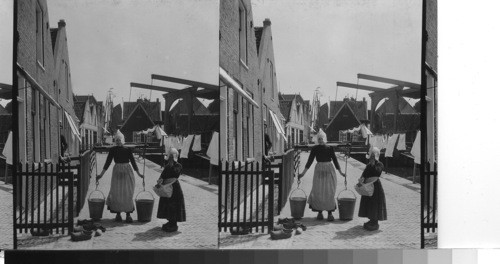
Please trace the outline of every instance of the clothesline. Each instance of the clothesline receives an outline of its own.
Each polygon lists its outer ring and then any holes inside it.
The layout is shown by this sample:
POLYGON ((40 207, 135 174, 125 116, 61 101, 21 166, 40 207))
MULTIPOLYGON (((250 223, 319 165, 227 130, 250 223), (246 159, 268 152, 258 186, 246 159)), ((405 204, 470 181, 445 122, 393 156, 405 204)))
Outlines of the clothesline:
MULTIPOLYGON (((367 138, 367 146, 368 144, 372 147, 376 147, 380 149, 380 150, 385 149, 385 157, 392 157, 395 149, 402 151, 406 151, 406 133, 399 133, 401 134, 383 135, 377 135, 371 136, 367 138)), ((420 131, 418 131, 415 139, 412 145, 411 152, 409 152, 413 155, 415 164, 420 164, 420 131)))
MULTIPOLYGON (((180 158, 188 158, 191 151, 196 152, 202 151, 201 142, 201 135, 188 135, 187 137, 177 136, 166 136, 163 141, 164 148, 166 154, 172 147, 180 150, 180 158)), ((219 149, 219 145, 218 141, 219 137, 219 133, 214 131, 208 148, 206 154, 210 159, 211 164, 218 165, 219 154, 218 153, 219 149)))

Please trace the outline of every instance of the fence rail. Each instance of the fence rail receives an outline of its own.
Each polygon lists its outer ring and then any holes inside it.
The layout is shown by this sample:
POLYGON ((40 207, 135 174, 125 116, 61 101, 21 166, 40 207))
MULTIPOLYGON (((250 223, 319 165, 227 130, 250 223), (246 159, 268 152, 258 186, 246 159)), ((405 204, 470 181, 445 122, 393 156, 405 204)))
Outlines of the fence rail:
MULTIPOLYGON (((74 188, 73 184, 62 184, 66 179, 70 182, 74 182, 74 173, 61 171, 58 166, 53 164, 45 164, 37 165, 34 163, 30 164, 19 165, 17 192, 18 197, 15 207, 16 211, 14 226, 16 233, 30 233, 34 235, 46 233, 47 234, 58 233, 70 233, 73 229, 74 198, 72 194, 74 193, 74 188)), ((17 234, 14 240, 17 248, 17 234)))
POLYGON ((273 156, 274 160, 272 163, 265 164, 265 170, 274 170, 275 173, 274 182, 278 187, 277 207, 278 211, 277 213, 279 214, 285 205, 288 197, 290 193, 295 176, 299 169, 300 161, 300 151, 292 149, 289 149, 285 154, 277 156, 273 156))
POLYGON ((247 231, 251 232, 255 229, 256 232, 265 232, 266 227, 268 232, 272 231, 274 216, 274 171, 264 169, 260 163, 225 162, 220 164, 221 171, 219 179, 219 232, 228 230, 233 231, 247 231))
POLYGON ((424 175, 422 183, 423 188, 424 202, 423 208, 424 212, 422 224, 422 231, 429 233, 435 233, 438 225, 436 217, 437 215, 437 175, 438 175, 436 162, 431 170, 430 162, 426 162, 424 170, 424 175))

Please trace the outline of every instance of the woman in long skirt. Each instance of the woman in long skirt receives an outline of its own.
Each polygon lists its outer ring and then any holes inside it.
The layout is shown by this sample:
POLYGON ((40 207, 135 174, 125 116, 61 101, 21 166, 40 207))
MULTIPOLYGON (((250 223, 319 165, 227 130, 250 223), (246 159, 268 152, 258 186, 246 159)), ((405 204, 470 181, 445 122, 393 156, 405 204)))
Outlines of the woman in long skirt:
POLYGON ((327 221, 334 221, 333 213, 336 209, 335 195, 337 183, 335 168, 338 170, 341 175, 345 177, 345 175, 341 170, 333 148, 326 145, 327 140, 326 135, 321 129, 317 136, 318 140, 318 144, 312 148, 307 162, 305 168, 302 173, 299 174, 299 179, 303 177, 315 159, 317 162, 314 170, 313 183, 312 189, 308 199, 309 206, 312 211, 318 212, 317 219, 322 220, 324 219, 322 211, 328 211, 327 221))
POLYGON ((373 231, 379 229, 378 221, 387 220, 387 213, 385 195, 382 185, 379 178, 384 168, 382 162, 379 161, 380 151, 377 147, 371 148, 369 161, 359 180, 359 183, 368 183, 373 182, 374 186, 374 191, 372 196, 362 196, 360 204, 358 216, 361 217, 366 217, 370 220, 363 225, 366 230, 373 231))
POLYGON ((142 178, 144 177, 139 171, 133 155, 132 150, 123 146, 124 138, 123 134, 119 131, 115 134, 115 142, 116 146, 112 147, 109 152, 102 173, 96 177, 98 181, 104 174, 114 159, 115 164, 113 167, 110 191, 106 203, 109 209, 112 213, 116 213, 115 221, 120 222, 122 221, 121 213, 126 212, 126 222, 129 223, 134 222, 130 214, 134 211, 133 197, 135 185, 135 180, 132 168, 136 171, 137 175, 142 178))
POLYGON ((178 222, 186 222, 186 213, 183 193, 178 179, 182 169, 182 165, 177 162, 178 152, 175 148, 171 148, 168 155, 168 161, 157 183, 160 184, 172 184, 173 190, 172 196, 170 198, 164 197, 160 197, 157 215, 157 218, 162 219, 166 219, 169 221, 161 227, 165 232, 174 232, 178 230, 178 222))

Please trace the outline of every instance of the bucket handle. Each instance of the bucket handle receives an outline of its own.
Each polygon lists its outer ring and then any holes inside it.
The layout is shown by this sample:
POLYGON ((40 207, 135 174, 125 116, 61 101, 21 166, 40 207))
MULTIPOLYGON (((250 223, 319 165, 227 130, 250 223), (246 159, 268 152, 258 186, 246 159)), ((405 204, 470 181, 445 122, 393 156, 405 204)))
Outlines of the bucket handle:
POLYGON ((303 193, 305 198, 307 198, 307 195, 304 190, 300 188, 297 188, 290 193, 290 197, 292 197, 293 193, 299 190, 303 192, 301 193, 303 193))
POLYGON ((294 192, 299 190, 303 192, 301 193, 303 193, 305 198, 307 198, 307 195, 303 189, 301 188, 300 187, 301 180, 299 178, 297 181, 297 188, 292 191, 289 196, 290 197, 292 197, 292 195, 294 192))
POLYGON ((89 198, 91 197, 93 193, 100 193, 104 200, 105 198, 105 196, 103 192, 99 190, 95 189, 97 190, 92 191, 89 195, 88 197, 90 197, 87 199, 91 199, 89 198))
POLYGON ((342 193, 346 191, 348 191, 352 194, 354 199, 358 198, 357 197, 355 193, 351 190, 347 189, 344 190, 340 192, 339 193, 337 197, 337 201, 338 200, 341 194, 342 193))
POLYGON ((154 196, 151 192, 147 191, 142 191, 140 192, 136 195, 135 200, 137 200, 137 198, 140 194, 144 193, 148 193, 151 197, 153 201, 155 200, 154 196))

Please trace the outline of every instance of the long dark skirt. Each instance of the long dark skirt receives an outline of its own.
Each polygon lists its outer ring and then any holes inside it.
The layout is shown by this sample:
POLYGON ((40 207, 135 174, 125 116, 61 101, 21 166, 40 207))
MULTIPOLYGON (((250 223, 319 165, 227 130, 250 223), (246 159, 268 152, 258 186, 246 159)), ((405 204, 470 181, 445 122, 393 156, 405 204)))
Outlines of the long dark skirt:
POLYGON ((377 220, 381 221, 383 220, 387 220, 387 213, 385 195, 381 182, 379 180, 374 183, 374 191, 373 196, 369 197, 370 196, 362 196, 361 198, 358 216, 361 217, 366 217, 372 220, 377 220))
POLYGON ((157 218, 162 219, 166 219, 172 221, 182 222, 186 221, 186 215, 184 199, 183 193, 180 184, 177 180, 173 185, 173 190, 172 197, 169 198, 165 197, 160 197, 157 215, 157 218))

